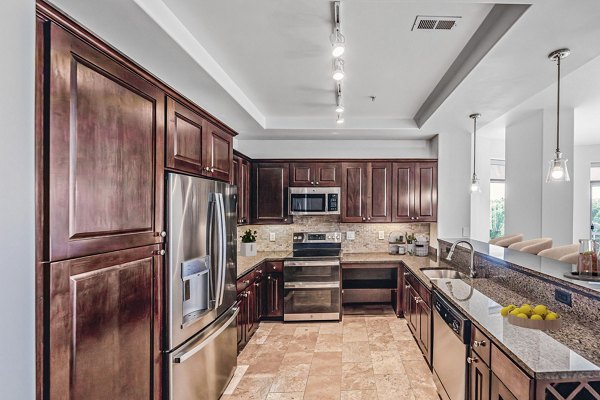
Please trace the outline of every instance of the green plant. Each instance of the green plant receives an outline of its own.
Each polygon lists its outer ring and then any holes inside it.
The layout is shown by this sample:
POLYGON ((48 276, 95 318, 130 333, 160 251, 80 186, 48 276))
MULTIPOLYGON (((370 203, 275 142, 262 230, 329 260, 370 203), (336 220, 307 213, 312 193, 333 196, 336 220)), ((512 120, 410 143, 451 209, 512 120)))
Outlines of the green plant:
POLYGON ((251 243, 256 242, 256 237, 257 231, 253 231, 249 229, 245 231, 243 236, 241 236, 242 243, 251 243))
POLYGON ((409 234, 405 233, 406 240, 408 244, 411 244, 415 242, 416 238, 414 234, 414 233, 409 234))
POLYGON ((490 233, 490 240, 500 236, 504 235, 504 220, 505 216, 504 203, 504 198, 492 200, 491 204, 490 233))

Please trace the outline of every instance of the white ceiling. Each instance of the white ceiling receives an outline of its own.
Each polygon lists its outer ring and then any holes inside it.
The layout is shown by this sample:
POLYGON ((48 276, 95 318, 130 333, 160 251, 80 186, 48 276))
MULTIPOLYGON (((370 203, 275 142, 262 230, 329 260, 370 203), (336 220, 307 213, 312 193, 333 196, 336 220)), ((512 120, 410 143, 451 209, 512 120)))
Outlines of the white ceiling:
MULTIPOLYGON (((493 121, 553 83, 555 70, 546 58, 547 52, 566 45, 574 51, 564 69, 567 74, 600 55, 600 23, 600 2, 596 0, 529 0, 533 4, 517 22, 443 103, 420 130, 412 120, 414 115, 494 4, 490 1, 416 0, 342 0, 342 28, 347 38, 346 73, 343 89, 347 111, 345 124, 335 125, 334 98, 329 39, 332 27, 331 2, 324 0, 200 0, 192 2, 180 0, 54 0, 55 4, 179 91, 240 132, 238 139, 427 139, 438 133, 470 132, 472 122, 466 117, 473 112, 482 112, 481 127, 493 121), (459 15, 463 17, 451 32, 409 32, 416 14, 459 15), (369 95, 377 96, 375 102, 370 102, 369 95)), ((509 0, 502 3, 523 3, 509 0)))

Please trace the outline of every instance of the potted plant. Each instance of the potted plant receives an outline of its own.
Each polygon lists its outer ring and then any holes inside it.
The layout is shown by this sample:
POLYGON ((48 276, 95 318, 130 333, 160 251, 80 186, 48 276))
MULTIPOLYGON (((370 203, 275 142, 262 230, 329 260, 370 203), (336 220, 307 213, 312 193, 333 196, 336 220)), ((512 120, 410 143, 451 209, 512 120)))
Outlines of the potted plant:
POLYGON ((415 251, 415 238, 416 240, 414 233, 409 234, 405 233, 405 235, 407 243, 407 252, 412 255, 415 251))
POLYGON ((256 256, 257 252, 256 236, 257 232, 250 229, 247 229, 241 237, 242 242, 240 249, 240 256, 256 256))

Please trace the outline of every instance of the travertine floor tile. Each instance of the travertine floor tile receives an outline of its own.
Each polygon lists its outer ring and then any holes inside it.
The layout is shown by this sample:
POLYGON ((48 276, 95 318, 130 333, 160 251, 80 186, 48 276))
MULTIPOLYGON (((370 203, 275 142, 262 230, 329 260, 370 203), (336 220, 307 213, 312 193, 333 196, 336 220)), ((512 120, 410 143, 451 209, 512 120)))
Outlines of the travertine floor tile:
POLYGON ((313 400, 365 400, 438 400, 437 392, 429 369, 404 319, 397 319, 390 307, 374 305, 365 307, 351 307, 352 315, 344 315, 343 322, 296 323, 262 322, 251 340, 238 357, 238 368, 221 400, 313 400))

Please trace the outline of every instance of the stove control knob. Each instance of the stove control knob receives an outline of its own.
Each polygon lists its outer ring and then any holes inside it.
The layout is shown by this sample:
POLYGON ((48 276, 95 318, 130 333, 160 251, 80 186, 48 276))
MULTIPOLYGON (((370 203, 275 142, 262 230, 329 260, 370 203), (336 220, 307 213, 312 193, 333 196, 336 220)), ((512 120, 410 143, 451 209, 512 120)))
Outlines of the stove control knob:
POLYGON ((455 332, 458 332, 459 330, 459 325, 458 321, 453 321, 452 323, 452 327, 455 332))

